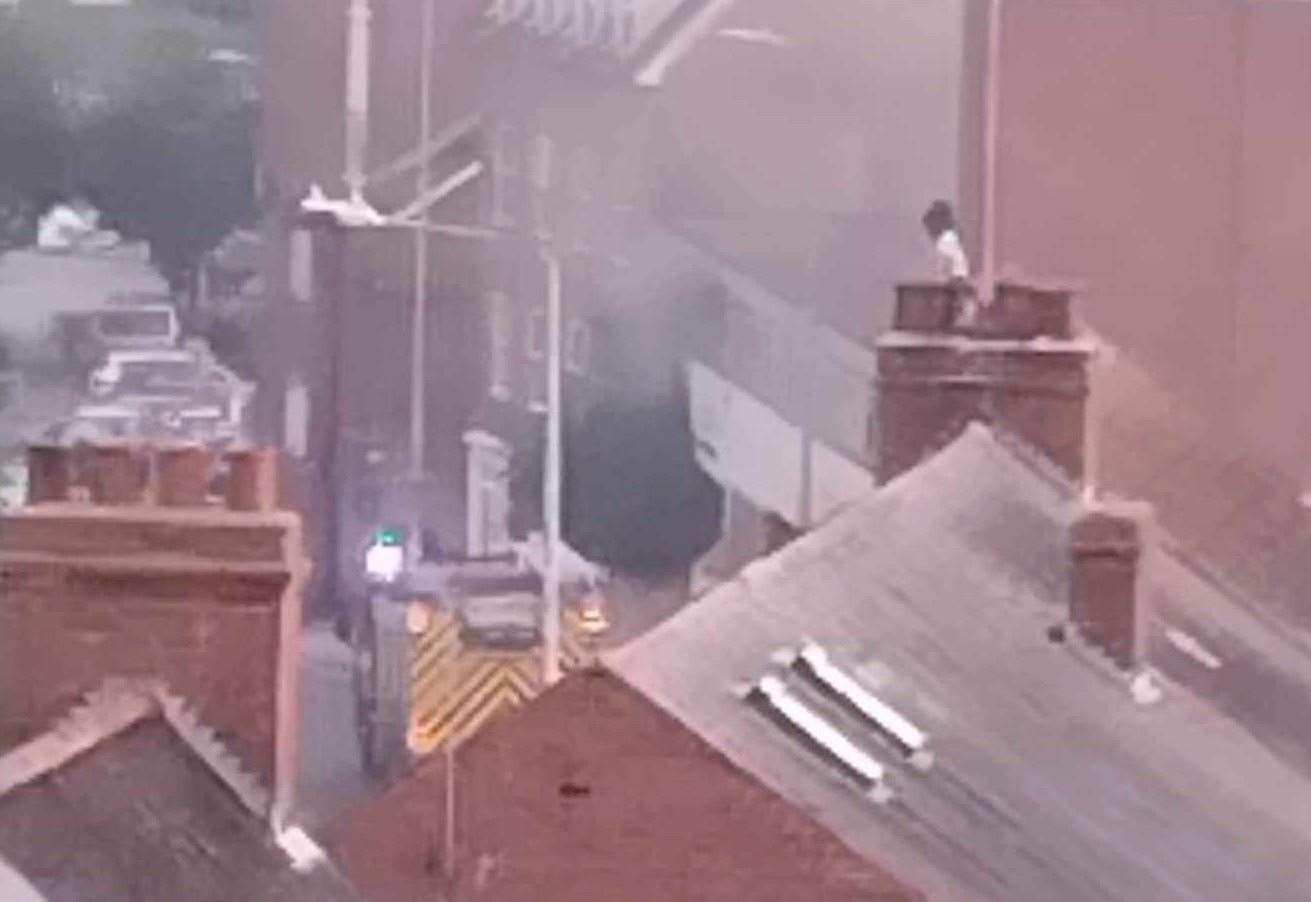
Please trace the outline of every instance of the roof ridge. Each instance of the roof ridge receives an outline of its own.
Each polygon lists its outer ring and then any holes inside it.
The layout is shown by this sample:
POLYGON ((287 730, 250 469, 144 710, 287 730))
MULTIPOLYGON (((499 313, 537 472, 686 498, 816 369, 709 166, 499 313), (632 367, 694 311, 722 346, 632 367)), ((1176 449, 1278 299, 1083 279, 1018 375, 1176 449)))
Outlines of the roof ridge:
POLYGON ((106 679, 101 685, 84 695, 82 703, 74 707, 48 730, 0 757, 0 797, 15 788, 41 778, 157 711, 159 707, 149 680, 119 677, 106 679))
POLYGON ((238 799, 251 813, 262 819, 267 819, 271 810, 272 794, 255 775, 246 770, 213 730, 201 721, 198 711, 181 697, 170 693, 161 686, 154 693, 164 720, 184 743, 238 799))
POLYGON ((82 701, 40 735, 0 756, 0 796, 51 773, 102 742, 153 715, 158 715, 191 752, 226 786, 249 811, 262 819, 267 819, 271 810, 272 795, 256 776, 245 770, 239 760, 228 750, 215 731, 202 723, 196 710, 180 696, 170 693, 161 681, 148 678, 108 677, 98 686, 85 694, 82 701))

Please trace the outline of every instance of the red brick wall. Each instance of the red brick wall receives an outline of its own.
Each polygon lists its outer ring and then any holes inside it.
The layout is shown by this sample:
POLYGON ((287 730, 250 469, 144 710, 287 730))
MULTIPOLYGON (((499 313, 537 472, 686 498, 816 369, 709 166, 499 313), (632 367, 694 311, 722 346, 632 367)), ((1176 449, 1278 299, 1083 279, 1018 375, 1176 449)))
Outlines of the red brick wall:
POLYGON ((294 629, 299 623, 299 526, 292 515, 130 508, 118 511, 57 504, 24 509, 0 521, 0 743, 11 744, 45 728, 109 675, 157 676, 198 708, 202 721, 216 730, 234 752, 272 786, 277 752, 280 683, 295 672, 278 666, 285 655, 295 664, 294 629))
POLYGON ((1087 393, 1086 354, 1074 347, 1054 351, 1015 346, 1004 349, 975 346, 951 339, 907 345, 881 343, 878 354, 878 479, 883 483, 910 469, 954 440, 974 420, 1002 427, 1042 453, 1074 481, 1084 478, 1085 401, 1087 393))
MULTIPOLYGON (((578 672, 521 711, 487 727, 458 752, 455 765, 458 898, 493 898, 501 902, 597 899, 655 902, 677 899, 772 902, 919 899, 923 897, 848 850, 822 826, 744 774, 688 730, 613 675, 578 672)), ((442 758, 343 820, 331 844, 351 880, 372 900, 399 900, 432 896, 441 884, 445 802, 442 758)))
POLYGON ((1311 5, 1293 2, 1254 3, 1248 8, 1243 34, 1245 45, 1242 184, 1239 201, 1242 232, 1237 350, 1244 427, 1260 450, 1286 467, 1295 478, 1311 481, 1311 416, 1306 416, 1305 387, 1309 373, 1305 337, 1311 333, 1311 305, 1306 300, 1307 286, 1311 284, 1311 256, 1307 249, 1311 223, 1311 121, 1311 5))
MULTIPOLYGON (((1311 37, 1311 7, 1304 3, 1225 0, 1006 0, 1002 53, 999 195, 1001 263, 1044 277, 1068 277, 1085 282, 1083 310, 1086 319, 1200 410, 1213 426, 1217 442, 1244 440, 1303 477, 1311 440, 1308 418, 1295 416, 1306 374, 1301 338, 1311 326, 1311 310, 1302 297, 1311 269, 1305 247, 1311 212, 1295 200, 1311 190, 1311 63, 1305 49, 1311 37)), ((973 80, 982 78, 975 46, 973 80)))

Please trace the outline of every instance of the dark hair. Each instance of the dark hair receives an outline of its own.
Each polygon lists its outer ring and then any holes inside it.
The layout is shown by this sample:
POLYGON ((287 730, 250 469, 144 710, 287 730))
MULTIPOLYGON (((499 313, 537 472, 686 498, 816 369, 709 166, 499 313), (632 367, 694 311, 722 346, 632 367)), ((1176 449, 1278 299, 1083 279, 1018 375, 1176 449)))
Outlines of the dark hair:
POLYGON ((943 200, 938 200, 932 203, 922 218, 922 222, 929 234, 935 238, 956 226, 955 214, 950 204, 943 200))

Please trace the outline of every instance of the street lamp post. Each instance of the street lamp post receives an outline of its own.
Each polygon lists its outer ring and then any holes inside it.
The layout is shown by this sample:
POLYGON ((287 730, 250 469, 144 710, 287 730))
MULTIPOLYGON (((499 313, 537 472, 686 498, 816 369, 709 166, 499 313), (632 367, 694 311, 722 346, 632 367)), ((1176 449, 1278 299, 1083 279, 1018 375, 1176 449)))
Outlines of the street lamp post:
POLYGON ((368 127, 368 115, 370 60, 370 40, 369 31, 372 14, 368 0, 351 0, 348 12, 348 40, 347 53, 345 163, 344 181, 352 198, 361 197, 364 184, 364 169, 368 127))
MULTIPOLYGON (((426 381, 426 320, 428 265, 428 208, 426 204, 420 211, 419 227, 413 230, 415 264, 412 326, 410 438, 410 474, 416 485, 424 474, 426 381)), ((419 140, 420 152, 416 181, 416 197, 423 198, 428 193, 430 173, 429 146, 431 120, 431 94, 430 73, 433 35, 434 0, 425 0, 422 21, 419 98, 419 140)))
POLYGON ((547 412, 543 508, 545 524, 545 548, 543 655, 543 681, 548 687, 560 679, 560 642, 561 620, 560 579, 562 432, 561 361, 561 276, 558 256, 551 249, 543 247, 540 254, 547 269, 547 412))
POLYGON ((985 304, 991 303, 995 292, 998 246, 997 225, 999 217, 997 208, 998 146, 1000 123, 1000 100, 1002 23, 1003 7, 1002 0, 991 0, 989 7, 986 66, 985 97, 986 110, 985 115, 983 201, 983 216, 982 281, 981 298, 985 304))

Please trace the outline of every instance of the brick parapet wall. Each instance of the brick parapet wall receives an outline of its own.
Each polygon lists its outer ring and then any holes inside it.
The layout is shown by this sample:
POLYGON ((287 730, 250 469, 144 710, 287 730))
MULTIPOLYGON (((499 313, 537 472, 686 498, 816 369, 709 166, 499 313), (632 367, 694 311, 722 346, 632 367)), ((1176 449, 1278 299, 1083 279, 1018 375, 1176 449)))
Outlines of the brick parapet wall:
POLYGON ((0 748, 15 744, 49 727, 86 693, 110 676, 162 677, 174 694, 184 697, 242 760, 271 785, 284 783, 295 754, 279 747, 293 740, 295 680, 301 589, 306 572, 298 517, 285 512, 236 512, 213 508, 168 509, 143 506, 107 508, 60 503, 31 506, 0 518, 0 748))
POLYGON ((898 298, 898 330, 883 335, 878 342, 877 437, 872 437, 879 481, 885 482, 910 469, 954 440, 971 422, 978 421, 1011 433, 1046 456, 1073 482, 1084 479, 1086 404, 1089 392, 1088 363, 1094 348, 1088 341, 1071 337, 1071 295, 1070 291, 999 284, 996 300, 982 311, 973 325, 960 325, 961 306, 978 294, 971 285, 901 285, 898 298))
POLYGON ((879 480, 884 482, 917 465, 926 456, 944 448, 973 420, 1004 428, 1045 454, 1074 482, 1084 476, 1085 409, 1088 390, 1086 367, 1088 352, 1069 342, 1060 347, 980 342, 963 339, 945 339, 939 342, 881 343, 879 350, 878 404, 879 444, 877 452, 879 480))

